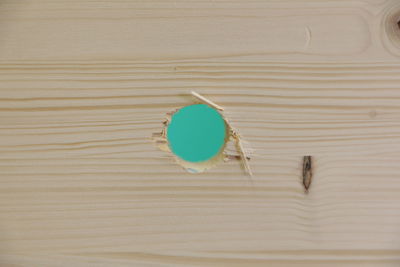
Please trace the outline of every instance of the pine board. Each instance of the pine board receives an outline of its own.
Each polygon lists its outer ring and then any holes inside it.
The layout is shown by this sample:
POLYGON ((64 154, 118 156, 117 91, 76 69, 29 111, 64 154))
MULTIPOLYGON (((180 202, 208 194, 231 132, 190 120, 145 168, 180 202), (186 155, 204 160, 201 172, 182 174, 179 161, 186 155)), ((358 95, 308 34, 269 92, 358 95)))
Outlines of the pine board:
POLYGON ((150 1, 1 0, 0 5, 0 266, 10 267, 125 266, 400 266, 400 30, 397 23, 400 19, 400 1, 360 0, 214 1, 150 1), (251 182, 238 161, 227 162, 205 173, 193 175, 180 168, 167 153, 158 150, 151 139, 152 133, 160 131, 166 112, 192 103, 191 89, 202 94, 225 108, 225 114, 254 151, 250 163, 254 175, 251 182), (305 194, 301 179, 303 155, 312 155, 314 176, 309 194, 305 194))

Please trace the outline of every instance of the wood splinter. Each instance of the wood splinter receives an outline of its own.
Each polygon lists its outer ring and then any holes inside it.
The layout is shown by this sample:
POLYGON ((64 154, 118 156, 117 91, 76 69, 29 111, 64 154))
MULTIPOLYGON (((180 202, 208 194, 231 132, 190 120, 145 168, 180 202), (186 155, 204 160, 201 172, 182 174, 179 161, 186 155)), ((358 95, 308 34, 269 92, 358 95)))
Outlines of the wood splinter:
POLYGON ((218 110, 223 111, 224 109, 220 106, 210 100, 199 94, 193 91, 191 91, 192 96, 193 96, 199 100, 200 101, 218 110))
POLYGON ((310 156, 304 156, 303 159, 303 170, 302 175, 303 179, 303 183, 305 190, 306 193, 308 193, 312 180, 312 157, 310 156))
POLYGON ((240 155, 240 157, 243 163, 246 173, 251 177, 253 176, 252 172, 250 168, 248 160, 249 158, 246 154, 241 140, 240 136, 237 132, 233 130, 232 133, 233 138, 236 140, 236 145, 240 155))

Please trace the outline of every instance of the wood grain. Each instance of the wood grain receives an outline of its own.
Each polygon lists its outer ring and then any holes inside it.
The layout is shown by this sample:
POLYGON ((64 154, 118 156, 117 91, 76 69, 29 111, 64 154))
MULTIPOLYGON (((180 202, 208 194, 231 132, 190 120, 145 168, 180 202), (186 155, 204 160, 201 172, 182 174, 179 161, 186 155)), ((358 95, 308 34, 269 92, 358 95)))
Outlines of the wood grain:
POLYGON ((331 0, 243 1, 66 1, 2 0, 0 4, 0 266, 305 266, 400 266, 400 49, 400 3, 396 0, 335 1, 331 0), (164 152, 158 150, 151 140, 152 133, 161 130, 165 113, 194 102, 190 90, 198 92, 225 108, 225 114, 254 150, 250 163, 254 176, 251 184, 236 160, 222 164, 208 172, 196 175, 186 173, 164 152), (305 154, 313 157, 313 181, 309 193, 305 195, 302 183, 302 159, 305 154))

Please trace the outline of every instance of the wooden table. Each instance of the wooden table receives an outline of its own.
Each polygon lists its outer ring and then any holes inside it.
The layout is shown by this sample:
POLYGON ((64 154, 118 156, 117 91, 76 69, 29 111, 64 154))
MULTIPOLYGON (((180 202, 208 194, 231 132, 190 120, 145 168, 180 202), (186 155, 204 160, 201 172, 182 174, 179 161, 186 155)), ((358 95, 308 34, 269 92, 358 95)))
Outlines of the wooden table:
POLYGON ((1 0, 0 9, 0 266, 36 267, 129 266, 400 266, 400 27, 400 0, 370 0, 194 1, 1 0), (239 161, 233 160, 202 174, 189 174, 175 163, 169 154, 158 150, 151 138, 152 133, 161 130, 165 113, 192 103, 191 89, 225 107, 225 114, 254 150, 250 163, 254 175, 250 183, 239 161), (305 195, 301 179, 303 155, 313 155, 313 179, 309 193, 305 195))

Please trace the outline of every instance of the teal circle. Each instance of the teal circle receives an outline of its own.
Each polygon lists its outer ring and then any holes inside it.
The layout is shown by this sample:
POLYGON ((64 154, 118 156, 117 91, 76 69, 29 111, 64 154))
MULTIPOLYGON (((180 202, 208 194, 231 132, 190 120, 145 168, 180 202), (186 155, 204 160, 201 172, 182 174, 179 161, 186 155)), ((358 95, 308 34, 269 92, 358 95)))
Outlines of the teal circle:
POLYGON ((219 112, 207 105, 203 104, 196 104, 183 107, 173 114, 171 120, 167 128, 167 139, 172 152, 180 158, 186 161, 195 162, 207 161, 217 155, 221 150, 225 144, 226 132, 226 125, 225 121, 219 112))

